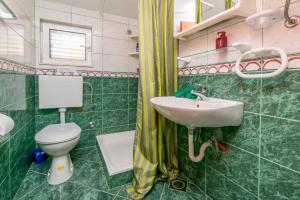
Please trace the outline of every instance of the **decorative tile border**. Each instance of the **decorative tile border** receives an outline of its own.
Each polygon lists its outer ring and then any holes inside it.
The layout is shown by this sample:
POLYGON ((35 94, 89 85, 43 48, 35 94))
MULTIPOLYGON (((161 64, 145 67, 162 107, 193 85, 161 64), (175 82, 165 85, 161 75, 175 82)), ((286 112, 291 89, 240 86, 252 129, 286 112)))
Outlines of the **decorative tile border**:
MULTIPOLYGON (((99 71, 80 70, 73 72, 62 72, 58 70, 54 69, 46 69, 36 68, 17 63, 13 61, 4 59, 0 59, 0 70, 5 70, 25 74, 49 75, 64 76, 78 76, 101 77, 139 77, 139 74, 135 72, 121 72, 99 71)), ((178 71, 179 76, 188 75, 208 74, 223 73, 230 73, 234 72, 235 63, 225 63, 227 64, 222 64, 203 66, 190 67, 184 68, 180 68, 178 71)), ((280 59, 276 58, 270 58, 272 59, 267 59, 262 62, 262 64, 260 60, 253 60, 242 63, 240 67, 241 67, 242 71, 252 71, 265 70, 276 69, 280 64, 280 59)), ((290 55, 289 58, 289 69, 300 69, 300 55, 290 55)))
POLYGON ((13 71, 11 72, 26 74, 35 74, 36 71, 34 67, 24 65, 8 60, 0 59, 0 70, 13 71))
POLYGON ((62 72, 58 70, 54 69, 36 69, 36 74, 39 75, 46 75, 65 76, 80 76, 99 77, 138 77, 138 73, 130 72, 118 72, 100 71, 96 71, 82 70, 78 70, 74 72, 62 72))
MULTIPOLYGON (((235 63, 231 63, 203 66, 192 67, 180 68, 177 73, 181 76, 186 75, 210 74, 219 73, 230 73, 234 72, 235 63)), ((278 68, 278 67, 281 63, 279 58, 272 58, 268 59, 265 59, 262 63, 261 60, 253 60, 245 62, 241 64, 241 70, 245 72, 250 71, 267 70, 274 69, 278 68)), ((289 56, 289 68, 292 69, 300 69, 300 55, 293 55, 289 56)))
POLYGON ((80 70, 73 72, 62 72, 58 70, 54 69, 42 69, 24 65, 13 61, 0 58, 0 70, 10 71, 13 72, 23 74, 27 74, 46 75, 67 76, 80 76, 101 77, 138 77, 139 75, 138 73, 132 72, 118 72, 100 71, 96 71, 80 70))

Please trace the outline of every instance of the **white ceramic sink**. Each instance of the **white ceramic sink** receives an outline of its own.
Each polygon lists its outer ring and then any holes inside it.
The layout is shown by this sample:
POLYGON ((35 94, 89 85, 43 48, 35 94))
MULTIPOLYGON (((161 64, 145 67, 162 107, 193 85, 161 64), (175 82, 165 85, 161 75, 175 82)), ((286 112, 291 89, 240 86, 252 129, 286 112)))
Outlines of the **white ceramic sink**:
POLYGON ((171 96, 169 97, 156 97, 151 99, 151 101, 157 111, 165 117, 170 120, 183 125, 191 129, 198 127, 213 127, 236 126, 240 126, 243 116, 243 103, 241 102, 220 99, 214 98, 209 98, 208 101, 192 100, 184 98, 178 98, 171 96))

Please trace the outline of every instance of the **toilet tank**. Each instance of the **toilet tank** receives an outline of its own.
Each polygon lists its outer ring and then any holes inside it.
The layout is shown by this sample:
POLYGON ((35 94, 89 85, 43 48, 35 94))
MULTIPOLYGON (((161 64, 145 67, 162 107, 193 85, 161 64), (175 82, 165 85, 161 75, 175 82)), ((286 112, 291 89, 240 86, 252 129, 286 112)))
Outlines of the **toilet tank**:
POLYGON ((57 76, 39 75, 39 109, 56 108, 82 107, 83 95, 83 78, 78 76, 57 76))

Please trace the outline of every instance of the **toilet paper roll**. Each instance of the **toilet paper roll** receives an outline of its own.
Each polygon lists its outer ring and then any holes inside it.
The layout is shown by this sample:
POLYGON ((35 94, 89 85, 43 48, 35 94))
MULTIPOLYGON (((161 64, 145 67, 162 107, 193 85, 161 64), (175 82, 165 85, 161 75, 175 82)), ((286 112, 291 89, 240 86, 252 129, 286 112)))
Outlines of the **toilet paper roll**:
POLYGON ((9 133, 14 127, 14 123, 13 119, 5 115, 0 113, 0 136, 3 136, 9 133))

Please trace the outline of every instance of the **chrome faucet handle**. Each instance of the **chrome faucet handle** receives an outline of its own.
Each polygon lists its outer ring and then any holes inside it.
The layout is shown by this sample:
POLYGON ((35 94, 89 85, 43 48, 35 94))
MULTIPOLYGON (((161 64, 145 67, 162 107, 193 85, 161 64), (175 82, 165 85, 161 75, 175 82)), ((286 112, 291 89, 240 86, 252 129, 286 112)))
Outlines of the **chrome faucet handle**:
POLYGON ((208 97, 206 97, 204 93, 193 90, 192 89, 191 94, 192 94, 197 96, 197 100, 206 101, 208 101, 208 97))

